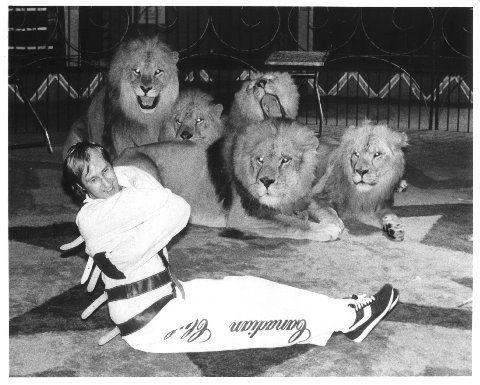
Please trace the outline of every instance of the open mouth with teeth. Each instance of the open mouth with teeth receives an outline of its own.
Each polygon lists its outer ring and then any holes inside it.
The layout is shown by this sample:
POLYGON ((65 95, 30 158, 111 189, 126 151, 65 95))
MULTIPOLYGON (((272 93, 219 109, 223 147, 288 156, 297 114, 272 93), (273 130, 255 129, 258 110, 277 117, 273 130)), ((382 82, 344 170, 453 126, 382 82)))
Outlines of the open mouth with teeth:
POLYGON ((141 96, 137 96, 137 101, 141 109, 148 110, 154 109, 157 105, 160 97, 158 94, 156 97, 141 96))

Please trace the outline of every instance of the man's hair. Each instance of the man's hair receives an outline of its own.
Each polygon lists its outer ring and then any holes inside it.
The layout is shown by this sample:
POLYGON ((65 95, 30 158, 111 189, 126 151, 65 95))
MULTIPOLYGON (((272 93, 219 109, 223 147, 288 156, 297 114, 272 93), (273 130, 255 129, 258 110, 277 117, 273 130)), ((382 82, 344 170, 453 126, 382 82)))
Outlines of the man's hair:
POLYGON ((70 147, 63 163, 63 178, 65 186, 69 192, 73 194, 75 198, 79 198, 83 201, 86 196, 86 190, 82 183, 82 176, 86 167, 88 172, 90 157, 90 150, 96 150, 111 166, 112 163, 110 155, 104 147, 94 142, 83 141, 85 142, 79 142, 70 147))

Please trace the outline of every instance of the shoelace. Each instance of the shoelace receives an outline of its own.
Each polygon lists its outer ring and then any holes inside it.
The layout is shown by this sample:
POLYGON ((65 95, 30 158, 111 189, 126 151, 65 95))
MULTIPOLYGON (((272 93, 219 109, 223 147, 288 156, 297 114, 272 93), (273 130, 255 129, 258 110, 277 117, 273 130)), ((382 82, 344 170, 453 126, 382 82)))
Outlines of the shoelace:
POLYGON ((364 294, 359 296, 355 295, 352 295, 352 299, 350 303, 347 305, 350 307, 355 308, 356 311, 358 311, 372 303, 374 300, 375 302, 375 297, 368 297, 364 294))

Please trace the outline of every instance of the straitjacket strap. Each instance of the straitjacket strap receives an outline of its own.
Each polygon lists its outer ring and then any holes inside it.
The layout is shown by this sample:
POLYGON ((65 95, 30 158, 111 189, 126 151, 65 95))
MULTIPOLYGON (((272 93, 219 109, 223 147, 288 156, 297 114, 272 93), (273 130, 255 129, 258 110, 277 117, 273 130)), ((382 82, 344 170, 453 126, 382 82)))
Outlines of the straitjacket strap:
POLYGON ((158 273, 138 281, 128 284, 117 286, 106 290, 108 297, 109 302, 126 299, 129 299, 150 291, 154 290, 172 282, 168 271, 165 270, 158 273))
POLYGON ((173 294, 169 294, 151 305, 140 313, 123 323, 117 324, 117 328, 118 327, 122 336, 126 336, 135 332, 139 330, 150 322, 168 303, 168 302, 174 298, 173 294))

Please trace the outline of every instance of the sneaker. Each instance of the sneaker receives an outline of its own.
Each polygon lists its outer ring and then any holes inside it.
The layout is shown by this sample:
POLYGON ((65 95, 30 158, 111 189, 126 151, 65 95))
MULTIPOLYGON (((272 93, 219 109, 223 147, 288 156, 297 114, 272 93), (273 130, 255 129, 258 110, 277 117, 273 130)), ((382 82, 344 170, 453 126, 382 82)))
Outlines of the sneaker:
POLYGON ((392 308, 398 301, 399 296, 397 291, 389 284, 385 284, 374 296, 368 297, 365 295, 353 297, 348 305, 356 310, 356 319, 354 323, 345 334, 350 339, 358 343, 364 340, 367 336, 380 321, 392 308))
MULTIPOLYGON (((399 300, 399 291, 395 288, 393 288, 393 298, 392 303, 389 308, 387 314, 390 313, 397 304, 399 300)), ((346 298, 344 299, 349 299, 358 300, 359 298, 358 296, 354 294, 350 298, 346 298)), ((349 306, 354 307, 354 306, 350 304, 349 306)), ((364 297, 365 297, 365 295, 361 296, 364 297)))

